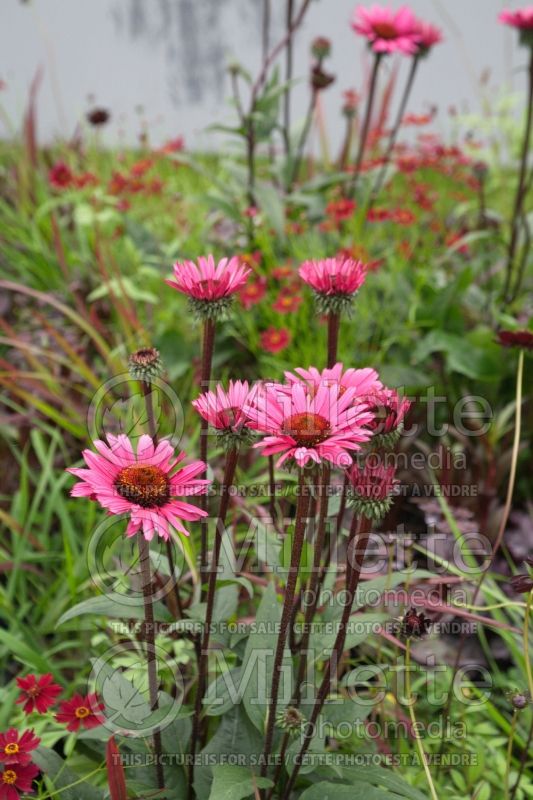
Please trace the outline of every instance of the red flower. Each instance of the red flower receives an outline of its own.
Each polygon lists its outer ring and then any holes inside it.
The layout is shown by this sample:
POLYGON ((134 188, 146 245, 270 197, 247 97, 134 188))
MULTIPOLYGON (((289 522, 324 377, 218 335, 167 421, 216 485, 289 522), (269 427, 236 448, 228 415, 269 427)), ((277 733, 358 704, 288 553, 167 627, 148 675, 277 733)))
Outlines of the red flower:
POLYGON ((177 137, 168 141, 161 147, 160 152, 163 154, 169 154, 180 151, 184 149, 184 138, 181 136, 177 137))
POLYGON ((60 711, 55 715, 58 722, 66 724, 68 730, 73 732, 79 730, 80 726, 91 729, 103 724, 104 718, 101 713, 104 709, 104 704, 100 702, 96 694, 89 694, 84 697, 79 694, 75 694, 72 699, 60 702, 60 711))
POLYGON ((25 766, 31 762, 31 751, 35 749, 39 744, 41 740, 34 735, 33 729, 24 731, 20 736, 16 728, 11 728, 5 733, 0 734, 0 761, 7 765, 18 764, 25 766))
POLYGON ((130 170, 131 175, 138 178, 141 177, 152 168, 153 164, 153 159, 144 159, 134 163, 131 167, 130 170))
POLYGON ((62 161, 58 161, 49 171, 48 178, 50 185, 58 189, 63 189, 67 188, 72 184, 74 177, 72 171, 66 163, 62 161))
POLYGON ((239 292, 238 294, 240 301, 245 309, 248 310, 254 305, 260 302, 266 294, 266 281, 263 277, 250 283, 245 285, 239 292))
POLYGON ((271 326, 261 334, 260 340, 262 348, 268 352, 273 353, 279 352, 287 347, 291 338, 289 331, 284 328, 277 329, 271 326))
POLYGON ((292 313, 296 311, 302 302, 302 296, 288 294, 286 291, 281 291, 272 307, 276 311, 283 314, 292 313))
POLYGON ((295 272, 292 266, 288 264, 273 268, 271 275, 274 279, 280 281, 290 277, 295 277, 295 272))
POLYGON ((326 215, 335 221, 337 224, 351 217, 356 208, 356 204, 354 201, 347 198, 340 198, 340 199, 332 201, 326 206, 326 215))
POLYGON ((62 690, 61 686, 53 682, 53 677, 51 673, 37 677, 33 674, 20 678, 15 679, 21 691, 20 695, 16 702, 18 704, 24 704, 23 709, 24 713, 28 714, 36 710, 40 714, 45 713, 55 702, 62 690))
POLYGON ((7 767, 3 772, 0 772, 0 800, 18 800, 19 796, 19 791, 23 793, 30 793, 32 790, 32 782, 39 772, 39 768, 33 764, 26 765, 28 766, 15 765, 7 767))
POLYGON ((529 350, 533 350, 533 331, 527 330, 517 330, 513 331, 509 330, 502 330, 498 332, 498 343, 505 347, 518 347, 529 350))
POLYGON ((94 186, 98 184, 98 178, 91 172, 85 172, 73 177, 74 185, 78 188, 84 188, 88 186, 94 186))

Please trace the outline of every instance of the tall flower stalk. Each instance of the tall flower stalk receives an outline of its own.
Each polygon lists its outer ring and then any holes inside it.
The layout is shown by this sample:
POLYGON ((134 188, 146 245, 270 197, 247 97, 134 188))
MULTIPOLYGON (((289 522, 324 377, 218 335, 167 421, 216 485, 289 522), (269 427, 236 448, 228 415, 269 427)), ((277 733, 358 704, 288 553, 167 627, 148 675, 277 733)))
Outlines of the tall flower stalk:
POLYGON ((355 191, 366 147, 376 92, 379 68, 383 57, 382 53, 379 52, 374 54, 374 61, 370 78, 366 107, 362 125, 357 153, 353 168, 353 174, 349 186, 349 194, 353 195, 355 191))
POLYGON ((418 730, 417 722, 414 707, 415 701, 413 697, 411 686, 411 643, 409 637, 406 642, 405 657, 405 673, 406 699, 414 737, 419 756, 420 761, 423 767, 432 800, 438 800, 438 796, 436 792, 428 762, 427 756, 424 750, 418 730))

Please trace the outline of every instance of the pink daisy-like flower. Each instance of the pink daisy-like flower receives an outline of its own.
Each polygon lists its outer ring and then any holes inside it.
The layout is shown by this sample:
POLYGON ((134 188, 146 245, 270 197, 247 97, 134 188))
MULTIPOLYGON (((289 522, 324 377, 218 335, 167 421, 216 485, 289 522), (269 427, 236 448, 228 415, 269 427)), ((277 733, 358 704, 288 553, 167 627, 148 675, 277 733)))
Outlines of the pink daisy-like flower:
POLYGON ((174 280, 166 280, 167 284, 188 296, 192 310, 201 317, 216 317, 228 309, 233 299, 233 295, 243 287, 251 271, 238 257, 224 258, 216 264, 212 255, 198 258, 197 263, 191 261, 177 262, 174 266, 174 280))
POLYGON ((265 384, 258 393, 254 404, 246 409, 250 417, 250 427, 268 435, 254 446, 262 449, 262 454, 266 456, 281 453, 277 466, 282 464, 289 458, 293 458, 301 468, 311 461, 318 463, 325 459, 337 466, 348 466, 352 461, 351 451, 359 450, 360 444, 368 440, 371 434, 367 427, 372 420, 372 414, 364 404, 354 404, 356 390, 350 387, 341 395, 338 386, 320 386, 317 390, 302 383, 295 383, 288 387, 277 384, 265 384))
POLYGON ((533 30, 533 6, 530 6, 523 9, 515 10, 517 11, 504 10, 499 14, 498 19, 502 24, 506 24, 520 29, 533 30))
POLYGON ((373 414, 373 419, 369 426, 373 434, 375 444, 389 446, 395 442, 401 434, 404 419, 411 405, 411 401, 407 398, 399 396, 396 390, 386 387, 376 391, 372 391, 365 399, 373 414))
POLYGON ((417 53, 419 37, 416 27, 417 22, 415 16, 407 6, 403 6, 396 11, 376 4, 369 8, 358 6, 355 11, 352 26, 354 31, 368 38, 369 45, 374 52, 384 54, 397 52, 409 55, 417 53))
POLYGON ((440 43, 443 39, 442 31, 437 27, 429 23, 422 21, 416 21, 416 31, 419 35, 418 48, 419 55, 426 55, 434 45, 440 43))
POLYGON ((60 702, 60 710, 56 715, 56 719, 58 723, 66 724, 67 730, 73 732, 78 731, 81 726, 87 729, 92 729, 103 724, 106 719, 102 713, 105 707, 99 698, 97 694, 93 693, 85 696, 76 693, 70 700, 60 702))
POLYGON ((374 460, 374 457, 370 456, 365 459, 363 464, 354 463, 351 468, 347 470, 349 499, 356 512, 365 516, 370 519, 379 520, 386 514, 392 503, 392 495, 398 482, 395 478, 396 469, 394 465, 386 465, 374 460))
POLYGON ((338 258, 329 258, 322 260, 312 260, 302 263, 299 269, 299 275, 315 292, 315 296, 319 313, 339 313, 344 310, 349 310, 353 297, 363 283, 366 277, 366 268, 363 262, 350 259, 338 258))
POLYGON ((315 392, 321 386, 339 386, 339 397, 349 388, 355 389, 355 400, 360 402, 362 397, 380 391, 383 387, 376 371, 372 368, 364 368, 358 369, 350 368, 345 371, 342 362, 338 362, 334 367, 319 370, 315 367, 309 367, 309 369, 295 368, 296 375, 290 372, 285 372, 285 377, 289 384, 304 381, 314 388, 315 392))
POLYGON ((21 691, 16 703, 23 704, 23 710, 26 715, 36 710, 40 714, 45 713, 55 702, 57 698, 62 692, 62 687, 54 683, 52 673, 47 674, 37 677, 33 674, 23 677, 17 677, 16 681, 21 691))
POLYGON ((4 771, 0 771, 0 800, 19 800, 20 793, 31 793, 33 780, 38 774, 40 770, 35 764, 30 764, 25 766, 15 765, 7 767, 4 771))
POLYGON ((204 393, 191 403, 199 414, 211 424, 223 438, 228 445, 237 446, 243 438, 247 438, 249 433, 247 425, 249 418, 245 408, 252 404, 257 391, 255 387, 250 390, 248 382, 236 381, 230 381, 227 392, 219 383, 215 390, 204 393))
POLYGON ((204 462, 197 460, 188 465, 176 470, 177 465, 186 457, 184 451, 175 458, 175 452, 169 441, 162 441, 155 447, 150 436, 144 435, 139 438, 136 454, 128 437, 123 434, 116 436, 110 434, 107 438, 109 445, 99 439, 93 443, 98 453, 88 450, 83 451, 83 456, 88 468, 72 468, 68 470, 81 480, 71 489, 71 495, 77 497, 88 497, 97 501, 112 514, 130 514, 130 519, 126 532, 126 536, 132 536, 141 529, 145 538, 150 541, 156 533, 167 541, 170 525, 188 536, 181 520, 194 521, 206 516, 206 512, 196 506, 180 501, 177 497, 202 494, 206 492, 209 481, 195 478, 206 469, 204 462))
POLYGON ((10 728, 7 732, 0 734, 0 761, 6 765, 17 764, 24 766, 30 763, 32 758, 31 751, 37 748, 41 740, 40 738, 34 735, 33 729, 24 731, 21 735, 15 728, 10 728))

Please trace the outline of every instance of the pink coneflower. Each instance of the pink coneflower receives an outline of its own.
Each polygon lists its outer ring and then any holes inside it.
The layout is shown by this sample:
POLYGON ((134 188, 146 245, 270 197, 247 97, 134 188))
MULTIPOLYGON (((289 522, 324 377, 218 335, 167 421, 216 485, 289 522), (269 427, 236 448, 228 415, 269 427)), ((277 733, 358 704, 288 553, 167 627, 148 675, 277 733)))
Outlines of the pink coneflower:
POLYGON ((372 50, 377 53, 393 53, 398 52, 406 54, 413 54, 417 52, 419 37, 416 27, 417 21, 411 10, 404 5, 395 12, 391 8, 374 5, 369 8, 357 6, 352 23, 352 28, 358 33, 366 37, 372 50))
POLYGON ((282 314, 295 313, 301 304, 303 299, 301 296, 289 294, 285 291, 281 291, 276 300, 272 305, 272 309, 282 314))
POLYGON ((23 710, 26 715, 36 710, 39 714, 45 713, 55 702, 57 698, 62 692, 62 687, 54 683, 52 674, 48 673, 37 678, 34 674, 23 677, 17 677, 16 681, 21 691, 21 693, 16 701, 17 704, 23 704, 23 710))
POLYGON ((238 295, 240 302, 247 311, 262 300, 266 293, 266 281, 263 277, 254 281, 248 283, 239 290, 238 295))
POLYGON ((284 374, 289 384, 305 381, 315 391, 321 386, 338 386, 340 396, 348 389, 355 389, 355 401, 360 401, 360 399, 374 392, 379 392, 383 387, 376 370, 369 368, 356 369, 352 368, 344 370, 343 363, 339 362, 331 368, 327 368, 320 371, 315 366, 308 369, 300 368, 295 369, 296 375, 288 371, 284 374))
POLYGON ((7 767, 5 770, 0 772, 0 800, 18 800, 20 796, 19 792, 22 793, 31 793, 33 780, 38 774, 40 770, 35 764, 30 764, 25 766, 16 765, 7 767))
POLYGON ((261 334, 260 339, 261 348, 273 354, 281 351, 287 347, 291 340, 290 332, 284 328, 275 328, 271 326, 261 334))
POLYGON ((49 184, 57 189, 66 189, 72 185, 74 178, 73 172, 67 164, 63 161, 59 161, 49 170, 48 177, 49 184))
POLYGON ((426 22, 418 20, 416 23, 416 31, 419 36, 417 55, 426 56, 434 45, 440 43, 443 39, 442 31, 438 27, 426 22))
POLYGON ((199 414, 213 427, 222 438, 226 446, 233 447, 238 446, 244 439, 249 438, 249 431, 248 427, 249 417, 245 409, 253 402, 256 392, 255 388, 250 389, 248 381, 230 381, 227 391, 218 383, 215 391, 209 391, 199 396, 192 404, 199 414))
POLYGON ((105 718, 102 713, 105 707, 99 699, 98 694, 93 693, 85 696, 76 693, 70 700, 60 702, 60 710, 55 717, 58 723, 66 724, 67 730, 73 732, 78 731, 80 727, 90 729, 103 725, 105 718))
POLYGON ((356 391, 352 388, 340 393, 338 386, 320 386, 317 390, 302 383, 294 383, 288 387, 277 384, 265 384, 259 392, 253 406, 247 408, 251 420, 250 427, 268 435, 254 446, 262 449, 264 456, 282 453, 276 465, 280 465, 290 458, 294 459, 298 465, 303 467, 309 462, 329 461, 338 466, 348 466, 352 461, 351 452, 359 449, 361 443, 367 441, 371 434, 365 427, 372 421, 372 414, 364 404, 354 404, 356 391))
POLYGON ((499 14, 498 19, 501 23, 523 30, 533 30, 533 5, 516 11, 504 10, 499 14))
POLYGON ((206 511, 175 498, 182 496, 205 494, 209 481, 195 477, 206 469, 204 462, 197 460, 188 465, 176 470, 177 465, 186 457, 183 451, 177 458, 169 441, 162 441, 155 448, 151 437, 143 434, 139 439, 136 454, 128 437, 123 434, 116 436, 108 434, 109 446, 99 439, 93 443, 98 453, 86 449, 83 453, 88 469, 71 468, 67 470, 82 480, 71 489, 71 496, 88 497, 97 501, 112 514, 130 514, 130 519, 126 532, 126 536, 132 536, 141 529, 148 542, 156 533, 167 541, 170 525, 188 536, 181 520, 194 521, 206 516, 206 511))
POLYGON ((381 519, 389 509, 392 502, 392 494, 398 482, 395 478, 396 469, 394 465, 386 465, 378 462, 374 463, 372 458, 368 457, 363 464, 354 463, 347 472, 350 502, 358 514, 364 514, 367 518, 377 520, 381 519))
POLYGON ((223 258, 216 264, 212 254, 205 257, 199 257, 197 263, 191 261, 177 262, 174 266, 174 280, 166 280, 167 284, 188 296, 192 310, 202 318, 213 318, 218 316, 229 308, 235 293, 243 287, 251 271, 238 257, 223 258))
POLYGON ((411 405, 411 401, 407 398, 399 396, 396 390, 386 387, 376 391, 372 391, 365 399, 373 414, 373 418, 369 426, 373 434, 373 445, 388 447, 395 443, 401 434, 405 417, 411 405))
POLYGON ((355 294, 363 283, 366 277, 366 267, 362 262, 349 259, 328 258, 323 260, 306 261, 299 267, 299 275, 306 283, 314 289, 316 302, 319 313, 333 313, 338 314, 342 311, 348 310, 355 294))
POLYGON ((17 764, 24 766, 30 763, 32 758, 31 751, 37 748, 41 740, 40 738, 34 735, 33 729, 24 731, 21 735, 15 728, 10 728, 7 732, 0 734, 0 762, 8 765, 17 764))

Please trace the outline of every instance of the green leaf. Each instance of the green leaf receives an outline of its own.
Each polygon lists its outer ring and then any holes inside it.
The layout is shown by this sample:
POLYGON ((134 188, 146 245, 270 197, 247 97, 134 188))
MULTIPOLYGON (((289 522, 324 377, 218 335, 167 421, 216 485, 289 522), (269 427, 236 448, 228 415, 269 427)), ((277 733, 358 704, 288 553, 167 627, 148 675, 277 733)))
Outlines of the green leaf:
POLYGON ((393 800, 399 796, 381 790, 369 787, 368 784, 352 785, 347 785, 325 782, 319 782, 305 790, 300 796, 299 800, 393 800))
POLYGON ((105 796, 104 791, 89 784, 84 777, 77 774, 67 767, 61 757, 54 751, 40 745, 32 754, 32 760, 51 781, 58 792, 57 796, 64 800, 102 800, 105 796))
POLYGON ((256 793, 256 789, 265 789, 273 786, 273 782, 269 779, 254 775, 249 768, 230 765, 218 765, 213 768, 213 782, 210 795, 210 800, 240 800, 256 793))
MULTIPOLYGON (((90 598, 77 604, 61 615, 56 625, 58 627, 68 621, 84 615, 106 616, 114 618, 131 619, 144 619, 144 603, 142 598, 131 599, 125 604, 123 594, 112 594, 90 598)), ((160 603, 156 603, 153 608, 158 621, 171 621, 170 612, 160 603)))

